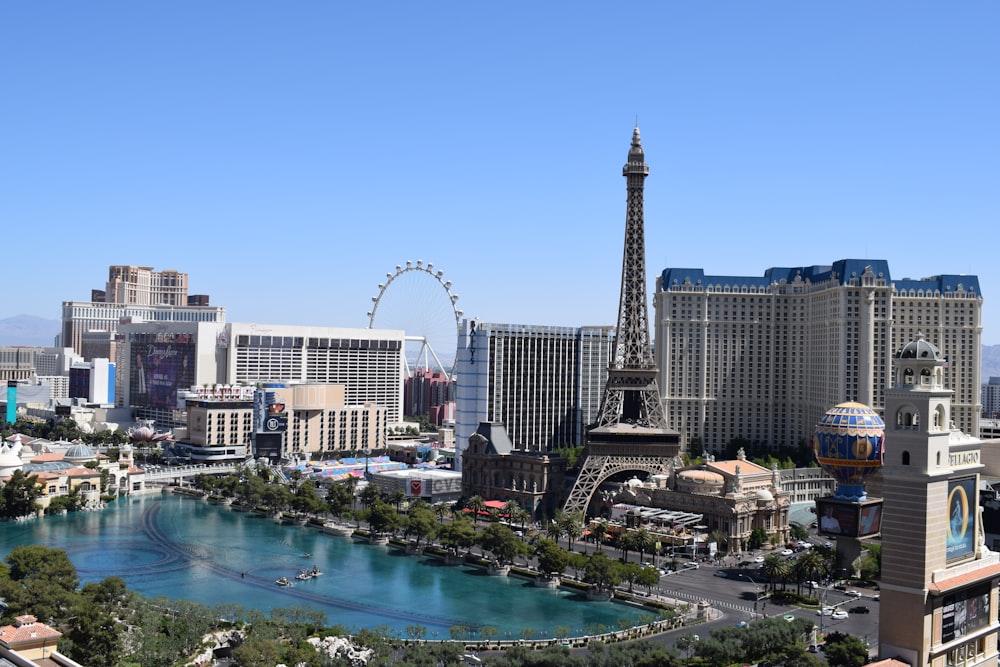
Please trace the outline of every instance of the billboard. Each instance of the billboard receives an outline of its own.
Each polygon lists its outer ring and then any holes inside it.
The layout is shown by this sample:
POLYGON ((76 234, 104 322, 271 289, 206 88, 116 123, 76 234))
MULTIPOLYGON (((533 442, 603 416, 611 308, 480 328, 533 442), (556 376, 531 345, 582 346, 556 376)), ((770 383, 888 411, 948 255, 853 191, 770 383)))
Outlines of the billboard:
POLYGON ((818 530, 821 534, 835 537, 842 536, 857 538, 873 537, 880 533, 883 500, 875 498, 866 501, 854 502, 840 500, 830 497, 816 499, 816 510, 818 517, 818 530))
POLYGON ((281 457, 282 443, 282 433, 277 432, 275 433, 256 433, 254 437, 254 454, 255 458, 266 458, 274 462, 278 461, 281 457))
POLYGON ((946 538, 946 559, 948 563, 972 556, 975 550, 975 538, 978 508, 978 496, 975 477, 949 480, 948 493, 948 526, 946 538))
POLYGON ((943 600, 942 615, 942 642, 949 642, 960 638, 989 624, 990 587, 986 585, 959 592, 953 595, 946 596, 943 600))
POLYGON ((133 406, 172 409, 177 407, 178 390, 187 390, 194 384, 195 376, 194 369, 195 345, 188 336, 183 342, 168 341, 167 336, 159 335, 156 340, 131 342, 129 405, 133 406))

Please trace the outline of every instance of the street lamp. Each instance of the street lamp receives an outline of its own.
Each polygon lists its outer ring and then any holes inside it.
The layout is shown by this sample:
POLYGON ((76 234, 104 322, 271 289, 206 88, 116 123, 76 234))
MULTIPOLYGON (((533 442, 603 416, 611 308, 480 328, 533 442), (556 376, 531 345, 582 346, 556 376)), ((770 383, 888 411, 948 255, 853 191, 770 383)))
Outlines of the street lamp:
POLYGON ((759 597, 760 597, 759 586, 751 576, 748 574, 744 576, 753 584, 755 589, 754 594, 754 606, 753 617, 756 618, 757 614, 758 605, 759 597))

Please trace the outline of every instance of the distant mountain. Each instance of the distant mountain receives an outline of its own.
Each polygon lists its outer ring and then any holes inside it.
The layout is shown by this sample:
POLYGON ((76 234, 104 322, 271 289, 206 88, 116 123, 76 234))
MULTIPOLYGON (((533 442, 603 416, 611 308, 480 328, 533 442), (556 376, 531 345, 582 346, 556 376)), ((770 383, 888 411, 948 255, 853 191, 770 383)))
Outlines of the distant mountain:
POLYGON ((50 347, 54 345, 55 336, 59 334, 61 321, 48 319, 27 315, 18 315, 18 316, 0 319, 0 346, 37 346, 50 347))

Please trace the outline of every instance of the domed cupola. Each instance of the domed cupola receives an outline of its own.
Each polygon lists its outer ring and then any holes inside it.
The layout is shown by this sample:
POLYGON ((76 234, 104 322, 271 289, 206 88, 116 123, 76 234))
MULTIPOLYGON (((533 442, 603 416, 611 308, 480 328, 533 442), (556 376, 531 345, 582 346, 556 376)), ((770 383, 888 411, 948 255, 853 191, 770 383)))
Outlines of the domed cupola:
POLYGON ((80 443, 70 446, 66 451, 63 457, 66 461, 77 464, 81 464, 96 459, 95 455, 91 449, 85 444, 80 443))
POLYGON ((943 389, 943 372, 947 364, 947 360, 940 352, 937 347, 923 338, 922 333, 917 333, 917 339, 905 344, 894 357, 893 363, 896 386, 919 391, 938 390, 943 389))

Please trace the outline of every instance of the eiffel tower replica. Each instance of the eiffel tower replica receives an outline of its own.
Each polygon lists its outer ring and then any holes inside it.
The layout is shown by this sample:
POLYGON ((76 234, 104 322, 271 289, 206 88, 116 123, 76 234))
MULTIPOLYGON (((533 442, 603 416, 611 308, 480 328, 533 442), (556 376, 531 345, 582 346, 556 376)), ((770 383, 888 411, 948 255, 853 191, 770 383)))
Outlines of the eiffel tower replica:
POLYGON ((670 461, 680 453, 680 436, 677 431, 667 428, 659 396, 657 380, 658 370, 654 362, 650 346, 646 289, 643 200, 645 179, 649 172, 641 144, 639 128, 635 127, 623 174, 627 182, 627 207, 620 302, 613 356, 609 369, 598 420, 588 431, 581 470, 564 506, 564 511, 585 513, 594 494, 602 483, 617 474, 629 471, 644 471, 654 475, 668 473, 670 461))

